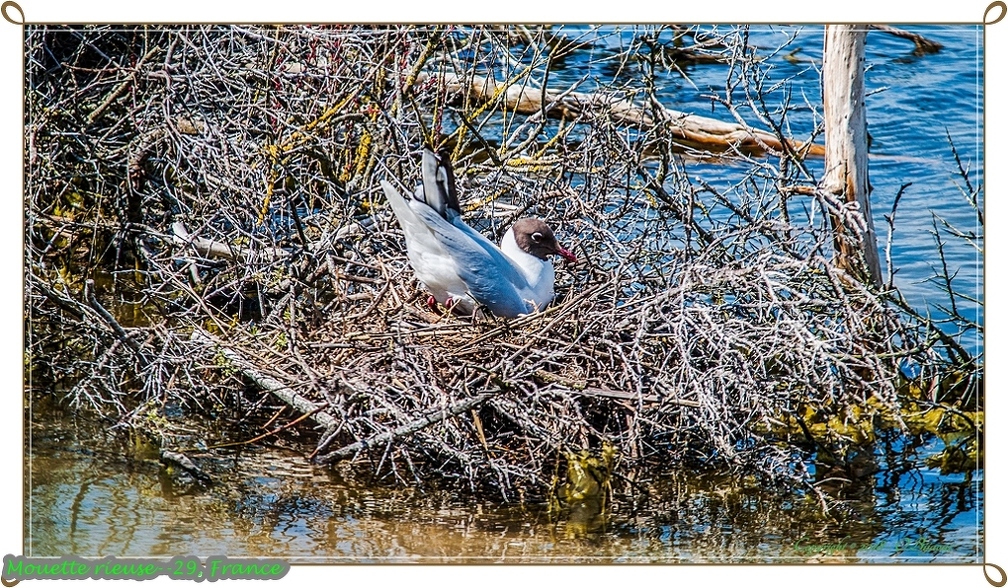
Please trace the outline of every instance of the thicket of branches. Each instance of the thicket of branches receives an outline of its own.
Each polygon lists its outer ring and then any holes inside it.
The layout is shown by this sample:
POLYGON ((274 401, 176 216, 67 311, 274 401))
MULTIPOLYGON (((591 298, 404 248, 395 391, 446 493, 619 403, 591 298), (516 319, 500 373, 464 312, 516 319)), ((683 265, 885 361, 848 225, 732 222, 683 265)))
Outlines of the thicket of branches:
MULTIPOLYGON (((271 416, 282 402, 265 390, 283 388, 291 420, 308 411, 319 432, 321 463, 347 457, 376 474, 402 481, 447 479, 509 499, 542 495, 565 452, 612 441, 618 449, 621 480, 652 476, 672 468, 726 468, 780 482, 812 484, 804 464, 812 453, 842 465, 887 427, 899 428, 909 399, 966 411, 978 399, 977 361, 959 341, 982 327, 954 313, 958 333, 919 315, 894 293, 873 291, 833 266, 827 201, 798 148, 819 136, 785 137, 790 104, 768 102, 766 54, 748 43, 746 29, 638 28, 621 43, 600 43, 544 28, 291 27, 29 27, 26 88, 26 200, 27 374, 75 406, 90 407, 116 424, 154 432, 172 450, 171 428, 152 416, 170 406, 184 406, 211 439, 220 428, 213 417, 271 416), (515 219, 534 213, 546 219, 582 262, 557 268, 557 300, 546 312, 513 320, 475 320, 432 314, 407 262, 403 238, 377 183, 384 178, 411 187, 419 180, 419 151, 424 142, 446 143, 452 155, 467 221, 497 240, 515 219), (662 75, 698 62, 723 64, 727 85, 710 92, 727 122, 748 122, 780 140, 776 148, 759 139, 759 155, 735 142, 714 156, 734 162, 735 186, 724 191, 691 174, 688 160, 713 156, 686 139, 659 102, 662 75), (507 92, 454 92, 447 81, 477 75, 554 93, 523 114, 500 108, 507 92), (609 63, 611 77, 569 83, 565 68, 577 57, 609 63), (574 91, 607 99, 562 113, 557 105, 574 91), (630 101, 649 121, 613 115, 615 100, 630 101)), ((975 203, 978 187, 963 186, 975 203)))

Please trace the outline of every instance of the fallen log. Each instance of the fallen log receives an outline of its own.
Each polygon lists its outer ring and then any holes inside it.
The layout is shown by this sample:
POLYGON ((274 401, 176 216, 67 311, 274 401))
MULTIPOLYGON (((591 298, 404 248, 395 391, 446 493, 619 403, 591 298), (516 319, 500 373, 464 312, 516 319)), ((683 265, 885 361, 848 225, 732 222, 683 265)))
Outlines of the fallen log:
MULTIPOLYGON (((645 130, 660 127, 668 129, 679 144, 715 152, 738 150, 748 154, 759 155, 770 151, 780 153, 786 150, 780 139, 772 133, 739 124, 731 123, 674 110, 658 105, 653 108, 635 104, 632 100, 609 94, 541 89, 522 82, 502 82, 488 76, 461 76, 451 73, 433 75, 423 73, 417 77, 418 84, 433 79, 450 94, 465 95, 481 103, 499 102, 500 107, 508 111, 529 115, 544 113, 548 117, 572 120, 581 117, 607 117, 617 122, 645 130)), ((800 155, 824 156, 826 150, 822 145, 798 141, 788 141, 790 148, 800 155)))
POLYGON ((322 464, 334 463, 352 456, 371 447, 381 446, 409 436, 429 426, 445 420, 450 417, 459 415, 477 406, 494 395, 491 393, 483 393, 467 399, 447 409, 438 409, 393 430, 380 433, 353 443, 335 451, 317 457, 316 462, 322 464))
POLYGON ((311 419, 328 431, 335 430, 339 423, 332 415, 321 410, 322 407, 298 394, 289 387, 256 369, 251 363, 237 352, 228 348, 219 340, 201 329, 195 329, 190 337, 192 340, 215 346, 225 358, 229 360, 241 373, 250 379, 260 388, 272 394, 302 414, 309 414, 311 419))
POLYGON ((269 261, 288 259, 291 253, 278 247, 265 247, 255 252, 248 248, 239 247, 226 243, 196 236, 191 234, 182 222, 176 221, 171 226, 171 238, 173 243, 182 248, 190 247, 200 255, 208 259, 218 258, 245 263, 253 259, 258 255, 265 255, 269 261))

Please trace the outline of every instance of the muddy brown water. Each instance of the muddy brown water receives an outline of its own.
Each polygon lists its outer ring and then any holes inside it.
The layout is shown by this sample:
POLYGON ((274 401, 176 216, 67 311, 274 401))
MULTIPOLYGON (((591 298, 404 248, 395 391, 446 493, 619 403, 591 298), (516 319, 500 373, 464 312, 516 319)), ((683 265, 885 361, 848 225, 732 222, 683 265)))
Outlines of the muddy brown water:
POLYGON ((982 561, 982 472, 944 476, 923 466, 901 475, 888 471, 878 473, 873 486, 851 497, 843 517, 825 519, 812 499, 777 493, 722 477, 698 479, 682 474, 649 483, 650 497, 618 495, 604 514, 564 512, 550 514, 544 504, 502 504, 449 491, 431 491, 346 480, 328 468, 311 465, 302 451, 260 446, 215 460, 216 483, 208 489, 183 493, 154 461, 124 458, 123 445, 86 417, 37 402, 27 411, 25 533, 25 556, 134 557, 169 558, 178 555, 283 558, 293 563, 642 563, 708 563, 903 562, 974 563, 982 561))

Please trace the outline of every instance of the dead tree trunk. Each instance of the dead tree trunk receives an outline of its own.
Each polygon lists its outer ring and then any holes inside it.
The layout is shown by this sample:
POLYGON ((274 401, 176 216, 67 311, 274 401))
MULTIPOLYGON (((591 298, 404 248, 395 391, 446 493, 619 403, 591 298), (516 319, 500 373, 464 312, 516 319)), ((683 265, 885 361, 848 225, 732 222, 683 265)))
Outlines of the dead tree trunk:
POLYGON ((839 267, 879 287, 882 283, 880 263, 869 198, 867 134, 864 82, 864 51, 866 32, 864 25, 828 25, 825 32, 822 83, 825 126, 825 176, 823 180, 823 189, 837 201, 846 204, 848 209, 856 202, 857 210, 852 211, 853 215, 863 215, 863 223, 854 224, 833 214, 831 218, 834 233, 835 259, 839 267))

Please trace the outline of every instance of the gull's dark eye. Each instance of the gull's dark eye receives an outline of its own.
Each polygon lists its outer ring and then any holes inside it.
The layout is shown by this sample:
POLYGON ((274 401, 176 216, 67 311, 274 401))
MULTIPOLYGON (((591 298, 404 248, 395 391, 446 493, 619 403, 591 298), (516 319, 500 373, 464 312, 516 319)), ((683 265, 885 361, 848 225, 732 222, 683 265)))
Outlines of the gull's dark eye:
POLYGON ((531 235, 532 242, 538 243, 542 241, 543 236, 540 232, 536 232, 531 235))

